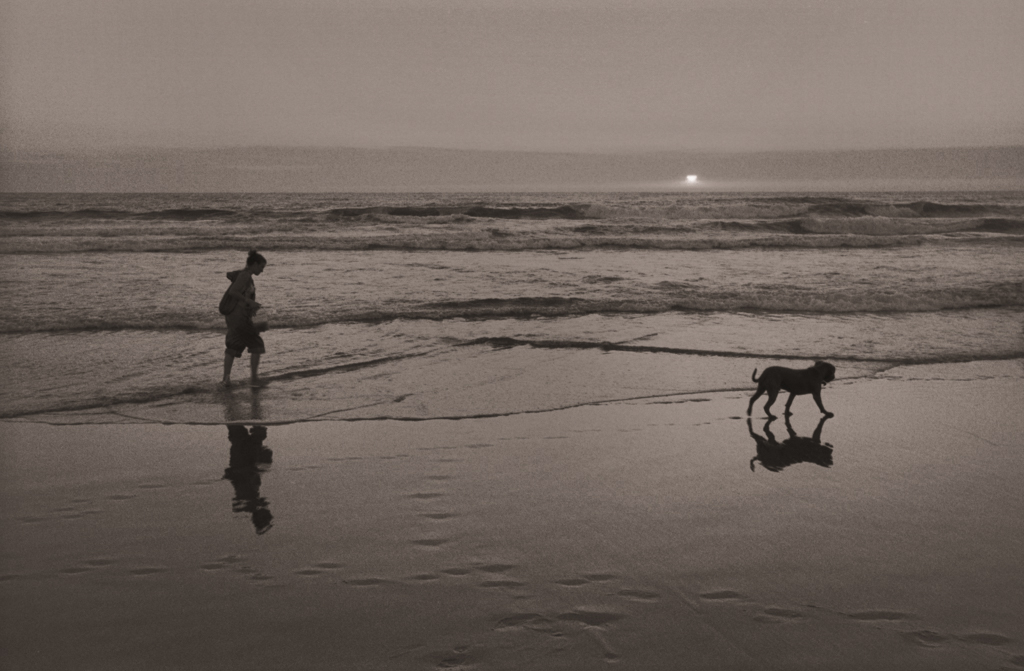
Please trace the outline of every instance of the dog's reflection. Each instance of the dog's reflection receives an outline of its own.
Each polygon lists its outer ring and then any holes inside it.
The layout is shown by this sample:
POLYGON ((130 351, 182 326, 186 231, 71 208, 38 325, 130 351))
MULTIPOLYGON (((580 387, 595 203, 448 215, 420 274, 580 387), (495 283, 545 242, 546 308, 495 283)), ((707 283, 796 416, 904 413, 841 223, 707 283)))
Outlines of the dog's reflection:
POLYGON ((748 431, 756 442, 757 455, 749 461, 751 470, 755 471, 755 462, 759 462, 763 468, 773 472, 779 472, 788 466, 799 463, 813 463, 827 468, 833 465, 833 449, 830 444, 821 442, 821 431, 829 416, 823 416, 811 438, 798 436, 792 427, 789 417, 785 417, 785 424, 789 437, 780 443, 775 438, 769 427, 776 418, 770 418, 763 427, 764 437, 754 431, 751 419, 747 419, 748 431))
POLYGON ((258 425, 251 426, 251 430, 241 425, 227 425, 230 444, 229 466, 225 471, 223 478, 229 480, 234 486, 235 493, 232 503, 232 509, 236 512, 249 513, 257 534, 263 534, 271 528, 273 518, 266 499, 260 496, 261 473, 272 461, 272 450, 264 445, 267 435, 266 427, 258 425))

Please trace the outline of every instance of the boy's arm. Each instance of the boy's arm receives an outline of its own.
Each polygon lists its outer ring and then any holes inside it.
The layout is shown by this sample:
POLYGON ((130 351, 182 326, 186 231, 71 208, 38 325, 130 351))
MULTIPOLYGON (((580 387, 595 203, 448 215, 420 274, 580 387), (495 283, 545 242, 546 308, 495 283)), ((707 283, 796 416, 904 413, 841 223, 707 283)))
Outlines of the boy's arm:
POLYGON ((232 283, 228 291, 229 294, 250 307, 258 307, 259 304, 245 295, 245 291, 251 279, 251 275, 243 271, 232 283))

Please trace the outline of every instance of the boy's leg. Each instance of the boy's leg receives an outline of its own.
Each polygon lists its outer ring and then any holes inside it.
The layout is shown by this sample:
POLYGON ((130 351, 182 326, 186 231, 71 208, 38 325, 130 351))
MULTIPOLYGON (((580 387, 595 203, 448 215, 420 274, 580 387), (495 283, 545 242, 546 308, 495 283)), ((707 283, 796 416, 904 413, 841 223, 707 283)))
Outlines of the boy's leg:
POLYGON ((222 383, 226 385, 230 384, 230 376, 234 361, 234 357, 230 350, 226 350, 224 360, 224 371, 222 383))
POLYGON ((257 352, 253 352, 251 355, 251 380, 256 383, 259 379, 258 374, 258 370, 261 354, 257 352))

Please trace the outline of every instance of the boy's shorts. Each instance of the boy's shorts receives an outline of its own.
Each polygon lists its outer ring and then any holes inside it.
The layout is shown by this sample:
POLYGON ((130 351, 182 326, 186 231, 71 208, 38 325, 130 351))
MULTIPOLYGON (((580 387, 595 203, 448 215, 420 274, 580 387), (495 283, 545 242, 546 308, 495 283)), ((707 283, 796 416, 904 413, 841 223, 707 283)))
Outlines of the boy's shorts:
POLYGON ((251 354, 261 354, 265 353, 265 348, 263 339, 254 331, 250 333, 233 333, 229 331, 226 340, 226 350, 236 358, 240 357, 247 348, 251 354))

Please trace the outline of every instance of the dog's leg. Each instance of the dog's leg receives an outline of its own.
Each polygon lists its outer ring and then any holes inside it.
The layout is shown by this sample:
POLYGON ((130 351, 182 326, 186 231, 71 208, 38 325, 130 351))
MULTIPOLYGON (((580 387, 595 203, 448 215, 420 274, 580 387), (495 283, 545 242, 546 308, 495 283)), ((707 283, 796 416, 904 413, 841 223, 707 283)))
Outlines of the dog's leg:
POLYGON ((764 393, 763 387, 759 386, 756 392, 750 400, 747 412, 748 416, 751 415, 753 406, 755 401, 764 393))
POLYGON ((792 415, 791 406, 796 396, 795 392, 790 394, 785 407, 784 415, 788 417, 792 415))
POLYGON ((821 400, 820 394, 820 390, 816 390, 811 393, 814 399, 822 414, 823 414, 827 417, 834 417, 833 413, 828 412, 824 407, 821 400))
POLYGON ((765 411, 768 416, 774 418, 775 416, 770 412, 770 408, 777 398, 778 391, 773 389, 768 391, 768 400, 764 408, 765 411))

